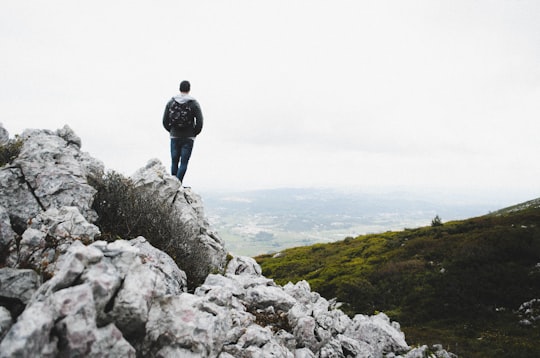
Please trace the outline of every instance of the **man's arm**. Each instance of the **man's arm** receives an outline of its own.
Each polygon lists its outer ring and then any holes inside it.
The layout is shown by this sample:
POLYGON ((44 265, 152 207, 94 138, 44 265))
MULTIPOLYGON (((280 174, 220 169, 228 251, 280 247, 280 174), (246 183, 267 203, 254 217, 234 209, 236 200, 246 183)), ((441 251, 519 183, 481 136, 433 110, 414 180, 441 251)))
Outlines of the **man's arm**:
POLYGON ((169 108, 171 104, 171 101, 169 101, 166 106, 165 109, 162 120, 163 126, 169 133, 171 129, 171 127, 170 122, 168 116, 169 112, 169 108))
POLYGON ((197 101, 194 101, 194 105, 193 107, 194 113, 196 120, 194 131, 195 135, 197 135, 202 131, 203 125, 203 117, 200 105, 197 101))

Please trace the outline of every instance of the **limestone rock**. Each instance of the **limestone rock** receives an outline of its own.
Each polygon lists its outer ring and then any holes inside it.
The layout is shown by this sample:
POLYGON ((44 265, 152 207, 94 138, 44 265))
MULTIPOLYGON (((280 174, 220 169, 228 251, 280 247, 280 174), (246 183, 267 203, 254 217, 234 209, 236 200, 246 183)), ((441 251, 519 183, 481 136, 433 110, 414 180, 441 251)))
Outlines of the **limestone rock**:
POLYGON ((91 208, 95 191, 87 182, 88 177, 103 171, 103 164, 80 151, 81 141, 67 125, 56 133, 48 130, 25 130, 21 136, 23 143, 20 154, 9 167, 0 168, 0 204, 7 209, 15 224, 23 230, 30 219, 50 208, 58 208, 64 206, 75 206, 89 222, 93 222, 97 218, 96 214, 91 208))
POLYGON ((55 270, 57 258, 64 253, 74 241, 80 241, 88 243, 93 242, 94 238, 100 233, 98 228, 94 225, 87 222, 85 218, 81 215, 76 207, 62 207, 58 209, 52 207, 46 211, 39 214, 31 220, 30 227, 23 234, 17 251, 12 251, 8 260, 9 265, 13 267, 30 267, 41 272, 47 276, 52 276, 55 270))
POLYGON ((41 283, 39 277, 35 271, 28 269, 15 269, 6 267, 0 269, 0 297, 14 300, 18 300, 24 304, 28 302, 41 283))
POLYGON ((56 340, 50 341, 50 332, 54 325, 53 313, 51 307, 41 301, 26 308, 15 324, 11 328, 0 344, 0 358, 23 357, 52 357, 56 355, 56 340))
POLYGON ((0 306, 0 341, 1 341, 11 326, 13 321, 9 310, 2 306, 0 306))
POLYGON ((219 270, 223 269, 226 257, 226 253, 223 240, 211 229, 205 214, 201 198, 189 188, 183 188, 180 182, 174 177, 170 175, 159 160, 153 159, 148 162, 146 166, 140 169, 130 177, 136 187, 140 187, 152 193, 157 197, 162 199, 164 203, 169 204, 188 231, 193 232, 192 239, 195 245, 199 244, 203 246, 204 255, 210 266, 219 270))
POLYGON ((87 356, 93 358, 112 357, 110 358, 119 357, 133 358, 136 357, 136 350, 124 339, 121 331, 117 329, 113 323, 106 326, 95 330, 95 339, 90 348, 90 351, 87 356))
POLYGON ((0 206, 4 207, 10 217, 12 226, 17 228, 21 234, 27 227, 29 220, 45 209, 34 195, 28 184, 20 168, 5 166, 0 169, 0 206))
POLYGON ((262 270, 260 266, 254 259, 250 257, 240 256, 235 256, 227 265, 226 274, 237 275, 245 274, 252 275, 262 275, 262 270))
POLYGON ((389 318, 383 312, 373 316, 357 315, 353 318, 353 322, 346 330, 345 335, 367 344, 374 349, 374 354, 377 356, 392 352, 404 353, 410 349, 405 340, 404 333, 400 331, 398 322, 390 322, 389 318))
POLYGON ((0 264, 4 262, 7 256, 11 245, 15 243, 16 235, 11 226, 11 222, 8 213, 4 207, 0 206, 0 264))
POLYGON ((232 319, 225 309, 207 301, 203 297, 199 297, 186 293, 176 296, 171 296, 155 301, 152 305, 146 326, 146 334, 143 352, 152 356, 160 356, 163 349, 179 347, 185 348, 200 356, 207 357, 217 356, 226 340, 233 325, 232 319))
MULTIPOLYGON (((204 357, 345 357, 349 356, 366 357, 402 357, 411 352, 410 358, 422 353, 418 350, 410 350, 398 325, 383 314, 372 316, 357 315, 352 321, 330 301, 313 292, 305 281, 281 287, 262 275, 249 274, 241 270, 240 274, 210 275, 194 294, 186 293, 181 281, 185 276, 176 277, 178 270, 170 258, 159 252, 142 238, 129 241, 120 240, 112 243, 100 241, 87 245, 75 240, 59 259, 54 276, 36 291, 24 312, 9 330, 0 346, 3 356, 104 356, 108 354, 121 356, 204 357)), ((439 350, 440 357, 447 357, 444 350, 439 350)), ((239 258, 238 262, 250 262, 239 258)))
POLYGON ((0 146, 6 145, 9 141, 9 132, 4 128, 2 123, 0 123, 0 146))
MULTIPOLYGON (((437 357, 454 358, 438 346, 410 349, 398 324, 382 313, 375 316, 358 315, 351 319, 341 311, 335 301, 325 299, 312 290, 306 281, 281 286, 263 276, 260 266, 250 257, 233 257, 224 269, 226 254, 223 241, 211 229, 205 216, 201 198, 169 175, 159 160, 153 160, 131 177, 134 183, 169 205, 191 236, 178 244, 204 248, 201 254, 200 268, 223 273, 204 275, 204 284, 187 294, 187 276, 169 255, 155 248, 143 237, 112 242, 98 241, 99 229, 93 224, 96 217, 91 207, 95 189, 88 184, 88 179, 103 174, 103 164, 80 151, 82 141, 68 126, 56 131, 26 130, 21 137, 24 143, 20 154, 11 165, 0 168, 0 247, 2 254, 0 264, 9 266, 0 270, 0 357, 126 357, 145 356, 168 357, 279 357, 292 358, 333 357, 422 357, 434 351, 437 357)), ((0 125, 0 140, 4 137, 0 125)))

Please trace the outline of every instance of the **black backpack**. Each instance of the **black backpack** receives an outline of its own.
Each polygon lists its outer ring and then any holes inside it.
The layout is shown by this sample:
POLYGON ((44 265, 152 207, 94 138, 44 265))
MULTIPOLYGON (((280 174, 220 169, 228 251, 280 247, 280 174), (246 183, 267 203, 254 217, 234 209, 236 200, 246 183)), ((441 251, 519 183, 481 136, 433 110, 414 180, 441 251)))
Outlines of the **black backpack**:
POLYGON ((192 101, 190 100, 181 104, 173 99, 171 104, 169 107, 169 120, 172 127, 180 129, 186 129, 184 128, 194 127, 194 116, 190 104, 192 101))

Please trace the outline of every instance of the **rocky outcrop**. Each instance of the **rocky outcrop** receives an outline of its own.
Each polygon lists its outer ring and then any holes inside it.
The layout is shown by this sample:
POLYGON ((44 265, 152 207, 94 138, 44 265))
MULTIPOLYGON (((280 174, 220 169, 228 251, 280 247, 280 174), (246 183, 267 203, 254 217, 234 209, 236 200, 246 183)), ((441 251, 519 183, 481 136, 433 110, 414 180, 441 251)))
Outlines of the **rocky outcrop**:
POLYGON ((4 128, 2 123, 0 123, 0 146, 2 146, 8 144, 9 140, 9 132, 4 128))
POLYGON ((402 357, 453 356, 439 347, 409 347, 399 326, 385 315, 347 317, 334 301, 329 301, 312 291, 306 281, 280 286, 262 275, 260 266, 250 257, 233 257, 224 268, 226 252, 223 243, 207 222, 200 197, 168 175, 159 161, 152 160, 132 177, 135 185, 149 191, 169 205, 193 234, 185 245, 203 244, 208 258, 216 268, 193 293, 187 293, 187 275, 169 255, 155 248, 144 237, 110 242, 100 241, 92 205, 93 189, 86 179, 103 171, 99 163, 80 151, 80 140, 68 127, 58 131, 25 131, 23 150, 13 164, 0 169, 0 243, 7 254, 2 257, 4 268, 0 268, 0 357, 58 357, 73 356, 96 357, 291 357, 402 357))
POLYGON ((222 271, 225 260, 227 254, 224 248, 224 243, 220 237, 212 230, 208 221, 205 215, 201 198, 189 188, 182 187, 181 182, 169 174, 166 169, 160 161, 156 159, 151 159, 145 166, 134 173, 130 178, 136 187, 143 188, 155 197, 159 198, 165 203, 167 203, 180 219, 187 231, 191 233, 189 237, 193 245, 200 245, 205 253, 205 258, 208 262, 208 265, 222 271))
POLYGON ((50 208, 59 208, 63 206, 73 206, 78 208, 81 213, 90 223, 96 219, 96 214, 91 208, 95 191, 87 182, 88 177, 92 175, 100 175, 103 171, 103 164, 85 153, 80 151, 81 141, 67 125, 56 132, 45 130, 26 130, 20 137, 23 143, 20 153, 10 166, 0 168, 0 205, 8 211, 12 224, 19 232, 25 229, 29 221, 40 213, 50 208))

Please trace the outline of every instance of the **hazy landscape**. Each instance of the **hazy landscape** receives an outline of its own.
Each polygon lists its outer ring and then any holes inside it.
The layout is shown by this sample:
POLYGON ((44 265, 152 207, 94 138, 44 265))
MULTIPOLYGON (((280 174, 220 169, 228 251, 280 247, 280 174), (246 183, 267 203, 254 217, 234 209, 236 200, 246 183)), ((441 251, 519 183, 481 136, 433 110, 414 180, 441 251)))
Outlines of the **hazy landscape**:
POLYGON ((540 229, 540 199, 535 199, 468 219, 434 223, 415 228, 347 238, 331 243, 292 248, 281 251, 279 255, 261 255, 256 258, 263 270, 263 274, 281 284, 305 280, 324 297, 338 299, 351 314, 383 312, 399 322, 409 342, 418 344, 422 342, 439 343, 460 357, 478 358, 491 357, 539 357, 540 321, 540 229))
POLYGON ((443 221, 462 219, 485 214, 498 208, 495 204, 490 204, 485 200, 475 199, 459 201, 442 194, 432 193, 421 194, 401 191, 374 193, 328 189, 309 189, 290 188, 281 189, 227 192, 203 192, 205 208, 211 224, 225 241, 228 250, 239 255, 254 256, 260 254, 276 252, 286 248, 331 242, 353 236, 428 225, 437 214, 443 221))

